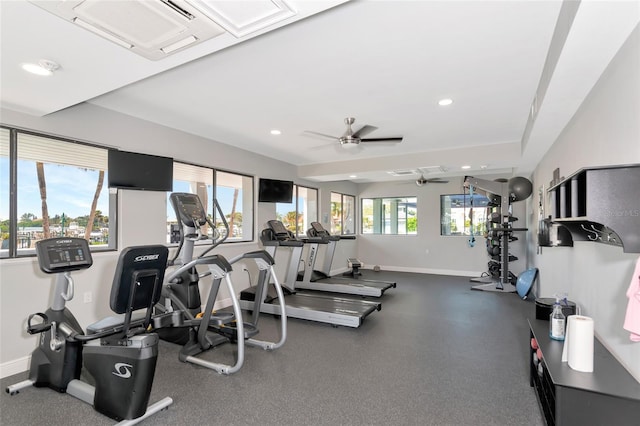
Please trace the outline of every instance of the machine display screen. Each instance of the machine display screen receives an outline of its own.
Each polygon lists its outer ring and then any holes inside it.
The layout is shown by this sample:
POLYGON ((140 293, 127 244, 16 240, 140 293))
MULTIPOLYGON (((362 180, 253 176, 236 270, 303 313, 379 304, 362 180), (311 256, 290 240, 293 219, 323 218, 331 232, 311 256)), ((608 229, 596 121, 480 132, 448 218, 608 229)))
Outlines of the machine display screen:
POLYGON ((190 227, 203 226, 206 222, 206 213, 197 195, 185 193, 175 193, 170 195, 174 206, 177 211, 183 224, 190 227))
POLYGON ((82 250, 77 248, 59 248, 53 247, 48 250, 48 259, 50 264, 55 267, 56 265, 63 264, 69 264, 75 262, 85 262, 84 254, 82 250))
POLYGON ((87 268, 92 265, 92 260, 87 241, 79 238, 53 238, 51 239, 39 241, 36 247, 37 256, 41 268, 44 272, 51 273, 70 271, 74 270, 87 268))

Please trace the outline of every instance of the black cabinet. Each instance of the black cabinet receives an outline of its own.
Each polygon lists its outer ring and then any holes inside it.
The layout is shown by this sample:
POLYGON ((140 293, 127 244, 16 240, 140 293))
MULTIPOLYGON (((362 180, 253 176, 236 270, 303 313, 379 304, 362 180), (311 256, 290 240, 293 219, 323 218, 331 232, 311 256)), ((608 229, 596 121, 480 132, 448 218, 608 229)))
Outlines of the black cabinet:
POLYGON ((549 322, 544 320, 529 319, 530 338, 535 340, 542 354, 542 359, 536 363, 533 356, 536 350, 530 347, 529 357, 530 375, 530 385, 535 388, 537 398, 547 425, 604 425, 619 426, 640 424, 640 383, 634 379, 599 341, 595 338, 594 359, 594 371, 590 373, 575 371, 561 361, 563 342, 549 339, 549 322))
POLYGON ((566 227, 576 241, 591 241, 622 246, 625 252, 640 253, 640 165, 583 168, 549 188, 551 220, 566 227))

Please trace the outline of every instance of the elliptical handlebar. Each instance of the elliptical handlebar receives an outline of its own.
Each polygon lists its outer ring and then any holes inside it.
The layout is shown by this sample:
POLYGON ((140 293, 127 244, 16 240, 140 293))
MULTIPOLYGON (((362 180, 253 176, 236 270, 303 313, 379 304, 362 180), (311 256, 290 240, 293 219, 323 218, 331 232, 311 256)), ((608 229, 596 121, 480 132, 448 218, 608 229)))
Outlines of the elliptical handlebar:
MULTIPOLYGON (((220 219, 225 229, 224 235, 220 232, 211 219, 207 216, 206 211, 200 199, 196 194, 186 193, 171 193, 170 200, 176 214, 179 225, 180 241, 174 256, 168 262, 168 266, 173 266, 184 248, 185 240, 190 240, 192 244, 196 241, 211 239, 212 245, 205 250, 199 257, 204 257, 212 250, 221 244, 228 238, 230 229, 229 225, 219 204, 216 198, 213 199, 214 208, 220 219), (213 233, 212 237, 202 233, 201 227, 205 225, 209 225, 213 233)), ((192 251, 192 245, 187 249, 192 251)), ((187 256, 191 259, 191 253, 187 256)))
POLYGON ((172 272, 165 280, 170 283, 181 275, 190 270, 198 265, 216 265, 220 267, 224 271, 228 272, 232 271, 232 267, 226 259, 220 255, 212 255, 204 257, 199 257, 183 265, 179 268, 172 272))
MULTIPOLYGON (((230 228, 228 223, 217 200, 214 197, 213 201, 215 209, 220 216, 220 218, 226 231, 222 238, 217 240, 214 237, 212 240, 212 245, 202 253, 199 257, 200 258, 204 257, 205 255, 216 247, 224 242, 229 237, 230 228)), ((215 234, 217 229, 209 218, 205 216, 207 222, 212 229, 215 234)))

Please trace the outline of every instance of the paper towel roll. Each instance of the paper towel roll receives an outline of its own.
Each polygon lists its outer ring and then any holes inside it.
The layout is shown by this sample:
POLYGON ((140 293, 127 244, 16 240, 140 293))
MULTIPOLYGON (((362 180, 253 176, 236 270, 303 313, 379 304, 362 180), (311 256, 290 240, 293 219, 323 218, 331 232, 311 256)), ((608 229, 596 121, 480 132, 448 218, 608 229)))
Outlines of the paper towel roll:
POLYGON ((593 372, 594 362, 594 323, 592 318, 578 315, 571 315, 568 318, 562 357, 562 362, 568 362, 569 367, 575 370, 583 372, 593 372))

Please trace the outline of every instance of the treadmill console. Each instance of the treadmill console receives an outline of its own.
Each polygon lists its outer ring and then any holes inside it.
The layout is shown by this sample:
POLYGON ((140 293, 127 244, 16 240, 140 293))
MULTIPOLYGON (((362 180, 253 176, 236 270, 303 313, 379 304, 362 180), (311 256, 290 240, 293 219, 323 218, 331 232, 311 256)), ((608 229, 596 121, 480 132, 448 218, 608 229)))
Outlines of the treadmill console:
POLYGON ((44 272, 49 274, 79 270, 89 268, 92 264, 92 257, 87 240, 80 238, 58 237, 38 241, 36 244, 36 252, 40 268, 44 272))
POLYGON ((287 230, 283 223, 281 221, 275 220, 271 220, 267 222, 269 226, 273 231, 277 239, 282 239, 289 238, 290 236, 289 230, 287 230))
POLYGON ((329 236, 329 232, 318 222, 312 222, 311 225, 312 229, 313 229, 316 236, 329 236))
POLYGON ((170 200, 180 222, 185 226, 195 228, 196 228, 206 225, 206 212, 199 197, 195 194, 189 193, 172 193, 170 196, 170 200))

